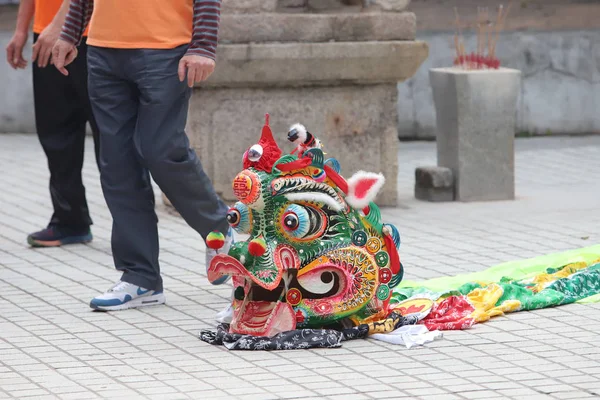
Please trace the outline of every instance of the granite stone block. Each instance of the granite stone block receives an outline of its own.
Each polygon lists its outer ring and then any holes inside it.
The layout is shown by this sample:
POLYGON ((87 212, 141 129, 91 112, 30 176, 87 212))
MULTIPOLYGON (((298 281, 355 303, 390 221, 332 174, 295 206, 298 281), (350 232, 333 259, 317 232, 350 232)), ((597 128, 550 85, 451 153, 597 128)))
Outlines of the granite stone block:
POLYGON ((224 14, 221 18, 219 33, 220 44, 264 43, 275 42, 282 43, 295 42, 300 43, 304 42, 313 43, 336 41, 334 42, 371 41, 414 40, 416 35, 416 15, 411 12, 391 13, 366 12, 362 13, 333 13, 329 14, 281 13, 229 14, 224 14), (253 27, 249 31, 248 26, 253 27))
POLYGON ((514 141, 517 99, 519 94, 521 73, 517 70, 509 69, 468 71, 457 68, 435 68, 430 70, 430 78, 436 112, 438 165, 452 169, 455 181, 455 200, 464 201, 511 200, 515 199, 514 150, 514 141))
POLYGON ((219 46, 217 53, 219 65, 209 79, 198 85, 204 87, 271 87, 336 86, 340 84, 375 84, 388 82, 394 85, 412 76, 428 55, 428 45, 423 41, 367 41, 361 42, 290 43, 232 44, 219 46))
POLYGON ((415 198, 426 201, 439 202, 454 201, 454 182, 452 170, 448 168, 433 166, 429 167, 420 167, 415 170, 415 198))
POLYGON ((280 88, 221 88, 197 90, 191 100, 187 130, 190 140, 217 192, 229 201, 234 200, 231 184, 234 177, 242 168, 242 155, 246 149, 258 141, 266 112, 270 114, 270 123, 276 140, 283 151, 288 154, 294 146, 286 140, 287 131, 292 123, 301 122, 311 132, 322 140, 327 157, 337 158, 341 164, 343 177, 349 178, 358 170, 384 173, 386 182, 375 202, 382 206, 397 206, 398 142, 396 124, 397 117, 396 110, 397 89, 395 84, 380 84, 376 85, 355 86, 280 88))

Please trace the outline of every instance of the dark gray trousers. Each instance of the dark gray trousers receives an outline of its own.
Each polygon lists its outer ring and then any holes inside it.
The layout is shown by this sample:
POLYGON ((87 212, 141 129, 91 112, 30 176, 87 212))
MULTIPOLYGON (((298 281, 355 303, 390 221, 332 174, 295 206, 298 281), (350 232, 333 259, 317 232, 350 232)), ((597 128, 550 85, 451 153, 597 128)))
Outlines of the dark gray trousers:
POLYGON ((169 50, 129 49, 113 49, 88 46, 88 82, 91 104, 100 132, 100 164, 102 189, 113 219, 112 238, 112 251, 116 269, 123 272, 122 280, 152 290, 162 290, 159 262, 159 243, 154 195, 151 185, 150 174, 188 224, 204 238, 213 230, 227 232, 228 226, 225 216, 228 208, 216 194, 195 153, 190 147, 185 131, 191 89, 177 77, 178 63, 188 47, 184 46, 169 50))

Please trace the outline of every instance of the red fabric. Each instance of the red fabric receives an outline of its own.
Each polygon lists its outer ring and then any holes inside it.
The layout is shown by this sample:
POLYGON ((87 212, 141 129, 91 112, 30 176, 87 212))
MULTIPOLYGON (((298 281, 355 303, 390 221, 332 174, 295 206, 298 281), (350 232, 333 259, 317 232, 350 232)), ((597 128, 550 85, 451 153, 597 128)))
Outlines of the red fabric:
POLYGON ((437 330, 461 330, 470 328, 476 321, 470 317, 475 308, 470 304, 465 296, 452 296, 445 299, 439 303, 435 303, 430 313, 421 321, 430 331, 437 330))
POLYGON ((327 175, 334 183, 340 190, 346 194, 348 193, 348 185, 344 178, 337 173, 334 169, 327 165, 326 166, 325 164, 324 169, 327 175))
POLYGON ((277 167, 280 171, 285 172, 293 171, 302 169, 310 165, 312 161, 311 160, 311 159, 307 157, 305 158, 299 159, 294 161, 282 164, 278 164, 277 167))

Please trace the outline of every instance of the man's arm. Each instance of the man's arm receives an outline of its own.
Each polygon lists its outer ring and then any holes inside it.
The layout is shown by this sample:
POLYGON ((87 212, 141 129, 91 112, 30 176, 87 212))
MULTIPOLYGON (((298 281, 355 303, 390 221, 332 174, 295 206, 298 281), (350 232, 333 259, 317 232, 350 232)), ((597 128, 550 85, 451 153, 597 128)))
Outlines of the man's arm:
POLYGON ((61 32, 62 27, 65 21, 66 15, 69 9, 69 0, 64 0, 61 5, 50 24, 42 31, 33 47, 32 57, 32 61, 37 63, 39 67, 44 68, 51 62, 51 55, 52 49, 58 38, 61 32))
POLYGON ((194 0, 193 25, 193 32, 192 41, 189 49, 186 55, 196 55, 206 57, 215 60, 218 37, 218 32, 220 20, 220 0, 194 0))
POLYGON ((69 8, 65 18, 65 20, 60 37, 60 39, 76 46, 80 44, 85 30, 90 21, 93 9, 93 0, 64 0, 63 4, 69 2, 69 8))
POLYGON ((29 27, 35 10, 35 5, 34 0, 21 0, 20 3, 17 18, 15 31, 13 36, 6 49, 8 63, 14 68, 26 68, 27 62, 23 57, 23 50, 28 38, 29 27))
MULTIPOLYGON (((81 43, 85 29, 89 23, 93 10, 93 0, 70 0, 69 9, 66 15, 64 24, 59 38, 52 49, 52 60, 56 68, 64 75, 68 75, 68 71, 66 68, 77 56, 77 46, 81 43)), ((64 0, 66 4, 69 0, 64 0)))
POLYGON ((15 33, 28 34, 30 25, 34 14, 35 8, 35 4, 34 0, 21 0, 18 11, 15 33))
POLYGON ((63 1, 59 10, 53 19, 51 24, 62 28, 64 24, 66 16, 69 10, 70 2, 70 0, 63 0, 63 1))

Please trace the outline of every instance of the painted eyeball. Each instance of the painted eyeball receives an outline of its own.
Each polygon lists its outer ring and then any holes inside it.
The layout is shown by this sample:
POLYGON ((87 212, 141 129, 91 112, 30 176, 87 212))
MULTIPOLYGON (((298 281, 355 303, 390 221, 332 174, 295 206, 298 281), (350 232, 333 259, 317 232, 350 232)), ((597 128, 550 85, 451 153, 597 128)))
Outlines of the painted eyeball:
POLYGON ((230 208, 226 216, 227 220, 231 227, 239 233, 246 234, 250 233, 252 225, 252 217, 251 210, 244 204, 238 201, 234 206, 230 208))
POLYGON ((311 207, 307 207, 296 204, 291 204, 282 212, 280 222, 285 234, 296 240, 310 240, 318 238, 325 232, 327 225, 327 217, 320 211, 311 207))
POLYGON ((295 230, 299 227, 300 223, 299 218, 296 213, 290 212, 284 216, 284 227, 287 229, 292 231, 295 230))
POLYGON ((294 236, 298 237, 302 237, 307 233, 309 225, 309 218, 307 210, 303 207, 293 204, 288 207, 282 218, 282 225, 286 231, 294 236))
POLYGON ((227 218, 229 224, 233 226, 237 226, 240 220, 241 219, 239 210, 235 209, 230 209, 227 214, 226 218, 227 218))
POLYGON ((248 159, 252 162, 254 162, 259 161, 263 154, 263 147, 258 144, 254 144, 248 151, 248 159))

